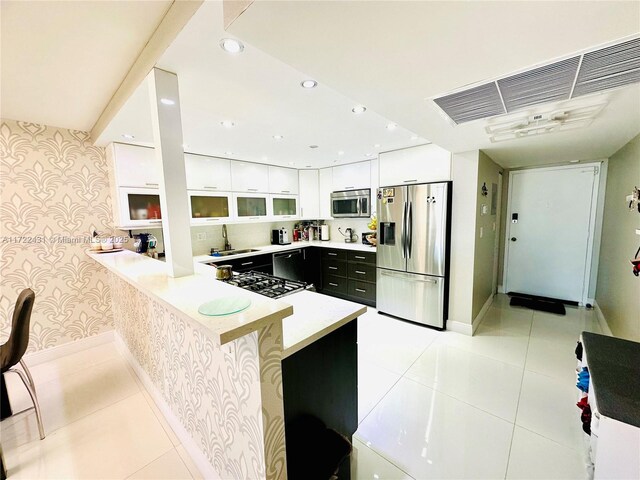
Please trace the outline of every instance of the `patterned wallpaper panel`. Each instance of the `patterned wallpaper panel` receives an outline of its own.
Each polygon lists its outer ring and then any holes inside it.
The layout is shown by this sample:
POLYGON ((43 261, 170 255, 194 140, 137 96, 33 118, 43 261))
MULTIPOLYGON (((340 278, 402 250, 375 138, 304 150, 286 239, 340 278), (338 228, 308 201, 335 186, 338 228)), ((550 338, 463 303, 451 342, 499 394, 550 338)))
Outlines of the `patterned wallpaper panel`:
POLYGON ((91 230, 110 231, 112 218, 107 164, 104 149, 92 145, 89 133, 9 120, 0 120, 0 342, 4 342, 10 331, 10 321, 17 295, 23 288, 30 287, 36 294, 31 326, 30 352, 45 349, 101 333, 113 329, 109 281, 106 272, 84 254, 91 230))

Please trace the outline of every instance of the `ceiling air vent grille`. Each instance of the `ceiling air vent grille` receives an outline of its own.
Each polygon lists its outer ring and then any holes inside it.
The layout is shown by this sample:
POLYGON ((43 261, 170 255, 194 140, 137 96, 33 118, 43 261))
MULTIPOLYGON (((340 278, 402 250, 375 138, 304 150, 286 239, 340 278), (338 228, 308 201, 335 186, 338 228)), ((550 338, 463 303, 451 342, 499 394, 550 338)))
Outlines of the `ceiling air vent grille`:
POLYGON ((577 97, 640 82, 640 38, 635 38, 517 74, 488 83, 434 99, 435 103, 457 124, 514 112, 530 106, 567 100, 577 97))
POLYGON ((490 83, 438 98, 433 101, 457 124, 488 117, 503 114, 505 111, 495 82, 490 83))
POLYGON ((640 38, 584 54, 582 63, 574 91, 574 96, 579 96, 626 85, 640 81, 640 38))
POLYGON ((506 107, 509 112, 525 107, 533 105, 569 99, 573 83, 579 63, 580 57, 576 56, 568 59, 499 80, 498 84, 506 107))

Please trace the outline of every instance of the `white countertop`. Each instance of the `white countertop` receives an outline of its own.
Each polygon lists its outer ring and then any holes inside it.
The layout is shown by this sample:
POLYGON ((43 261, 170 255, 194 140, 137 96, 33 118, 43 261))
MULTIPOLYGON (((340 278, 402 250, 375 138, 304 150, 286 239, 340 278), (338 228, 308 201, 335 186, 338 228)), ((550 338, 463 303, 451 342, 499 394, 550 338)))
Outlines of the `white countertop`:
MULTIPOLYGON (((299 292, 276 300, 215 280, 215 269, 194 261, 194 275, 177 278, 169 277, 166 263, 125 250, 121 252, 98 254, 87 251, 87 255, 108 269, 146 293, 159 299, 180 312, 211 332, 222 345, 261 328, 273 322, 283 320, 283 357, 289 356, 366 312, 366 306, 309 291, 299 292), (230 296, 248 298, 252 302, 249 308, 239 313, 223 316, 208 316, 198 313, 198 306, 208 301, 230 296)), ((274 246, 276 252, 281 246, 274 246)))
POLYGON ((289 245, 270 245, 255 247, 251 247, 257 251, 242 254, 217 257, 209 255, 194 256, 194 261, 200 263, 220 262, 226 260, 230 260, 252 256, 267 253, 275 253, 290 250, 308 247, 316 247, 340 249, 355 251, 369 252, 376 253, 376 247, 359 243, 351 243, 332 241, 319 241, 305 241, 293 242, 289 245))

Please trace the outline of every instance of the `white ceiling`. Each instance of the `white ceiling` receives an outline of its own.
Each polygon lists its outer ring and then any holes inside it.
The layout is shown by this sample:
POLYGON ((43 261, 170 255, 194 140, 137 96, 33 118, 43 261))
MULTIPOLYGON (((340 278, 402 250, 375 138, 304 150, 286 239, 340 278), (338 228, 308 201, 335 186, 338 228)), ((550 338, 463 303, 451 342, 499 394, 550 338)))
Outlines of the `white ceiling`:
POLYGON ((142 1, 57 1, 46 2, 1 0, 1 67, 0 82, 1 113, 3 118, 27 121, 87 131, 91 128, 171 4, 170 0, 142 1))
MULTIPOLYGON (((423 138, 412 139, 413 133, 403 127, 389 132, 385 127, 390 121, 377 114, 370 107, 364 114, 354 115, 351 110, 357 103, 320 82, 315 89, 301 89, 300 82, 311 77, 246 43, 241 55, 229 55, 218 46, 221 39, 230 35, 223 30, 222 2, 210 1, 201 7, 157 63, 160 68, 174 72, 178 75, 185 151, 209 155, 302 168, 311 166, 315 168, 368 159, 380 152, 426 142, 423 138), (226 128, 219 124, 224 120, 235 121, 235 128, 226 128), (275 141, 272 135, 284 135, 284 140, 275 141), (315 150, 309 145, 319 145, 315 150)), ((96 141, 101 146, 113 141, 152 145, 153 141, 147 89, 143 83, 96 141), (123 134, 135 135, 134 141, 122 138, 123 134)))
POLYGON ((441 146, 455 152, 481 148, 504 167, 512 167, 608 157, 640 131, 640 86, 635 85, 607 93, 609 104, 588 128, 491 144, 485 131, 486 119, 458 126, 452 125, 430 99, 468 85, 494 79, 610 42, 640 33, 640 1, 609 1, 551 2, 529 1, 478 2, 318 1, 275 1, 261 0, 253 3, 230 27, 230 32, 346 95, 441 146))

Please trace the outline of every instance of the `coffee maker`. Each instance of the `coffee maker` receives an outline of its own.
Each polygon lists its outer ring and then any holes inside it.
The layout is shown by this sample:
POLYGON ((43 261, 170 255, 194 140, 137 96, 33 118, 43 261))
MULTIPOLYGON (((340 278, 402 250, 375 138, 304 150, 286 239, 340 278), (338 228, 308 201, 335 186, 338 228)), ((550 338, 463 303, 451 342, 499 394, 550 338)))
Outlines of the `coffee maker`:
POLYGON ((287 245, 291 244, 289 237, 288 229, 287 231, 284 227, 278 230, 272 230, 272 234, 271 243, 273 245, 287 245))

